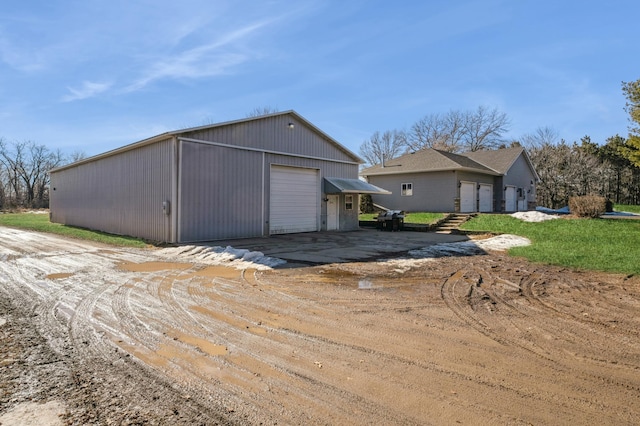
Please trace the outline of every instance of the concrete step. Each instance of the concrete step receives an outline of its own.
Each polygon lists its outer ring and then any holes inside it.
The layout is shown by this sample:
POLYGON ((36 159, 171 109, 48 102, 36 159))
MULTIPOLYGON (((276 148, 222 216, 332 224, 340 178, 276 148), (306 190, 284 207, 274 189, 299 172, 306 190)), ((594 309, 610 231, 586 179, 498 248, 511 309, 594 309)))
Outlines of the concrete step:
POLYGON ((470 219, 474 215, 464 214, 453 214, 444 221, 439 225, 435 232, 442 233, 448 233, 455 232, 459 227, 461 225, 470 219))

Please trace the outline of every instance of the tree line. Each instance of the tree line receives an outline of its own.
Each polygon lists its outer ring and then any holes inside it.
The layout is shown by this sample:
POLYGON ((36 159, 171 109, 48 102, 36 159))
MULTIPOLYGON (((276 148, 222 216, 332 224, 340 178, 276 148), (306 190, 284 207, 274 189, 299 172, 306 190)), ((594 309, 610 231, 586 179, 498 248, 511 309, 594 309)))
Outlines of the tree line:
POLYGON ((60 150, 53 151, 44 145, 38 144, 32 141, 10 142, 0 138, 0 209, 31 208, 46 208, 49 204, 49 186, 50 180, 49 171, 54 168, 70 162, 82 159, 85 155, 81 153, 75 153, 69 156, 64 155, 60 150))
MULTIPOLYGON (((625 138, 618 135, 610 137, 602 145, 592 142, 589 136, 583 137, 580 142, 566 143, 552 128, 542 127, 518 140, 505 139, 511 121, 505 113, 482 106, 472 111, 452 111, 427 115, 413 124, 408 131, 396 130, 375 133, 360 146, 360 155, 372 166, 407 152, 427 148, 433 148, 451 152, 473 151, 511 146, 525 146, 540 177, 537 192, 537 205, 555 208, 567 205, 569 198, 576 195, 600 195, 620 204, 640 204, 640 80, 622 83, 622 90, 626 98, 625 111, 630 115, 629 137, 625 138)), ((0 137, 0 209, 23 208, 47 208, 49 201, 49 171, 70 162, 81 160, 86 156, 79 151, 66 157, 59 149, 54 151, 45 146, 31 141, 8 142, 0 137)), ((275 112, 275 108, 268 107, 250 112, 249 116, 275 112)))
POLYGON ((526 147, 540 180, 537 186, 537 204, 545 207, 556 208, 567 206, 570 198, 574 196, 598 195, 618 204, 640 205, 640 166, 631 161, 625 153, 629 152, 629 141, 618 135, 608 138, 603 145, 595 144, 587 135, 578 142, 568 143, 564 140, 558 138, 557 133, 548 128, 543 128, 530 135, 525 136, 523 143, 526 147))
POLYGON ((603 145, 593 142, 589 136, 583 137, 580 142, 566 143, 553 128, 541 127, 519 139, 506 139, 510 121, 505 113, 482 106, 473 111, 452 111, 442 114, 430 114, 417 121, 407 130, 394 130, 375 133, 360 146, 359 154, 370 165, 379 164, 402 154, 426 148, 432 148, 454 153, 503 148, 510 146, 525 146, 540 178, 537 188, 537 204, 545 207, 556 208, 567 206, 570 197, 582 195, 599 195, 619 204, 640 204, 640 80, 632 82, 622 82, 622 90, 627 100, 625 107, 630 116, 629 137, 625 138, 618 135, 608 138, 603 145))
POLYGON ((504 136, 509 129, 510 120, 505 113, 480 105, 475 111, 462 111, 452 110, 444 114, 436 113, 425 116, 413 124, 408 131, 402 130, 394 130, 374 133, 370 138, 362 143, 359 152, 362 158, 370 165, 378 164, 386 160, 394 158, 408 151, 415 151, 426 148, 432 148, 450 152, 458 152, 497 148, 505 143, 504 136))

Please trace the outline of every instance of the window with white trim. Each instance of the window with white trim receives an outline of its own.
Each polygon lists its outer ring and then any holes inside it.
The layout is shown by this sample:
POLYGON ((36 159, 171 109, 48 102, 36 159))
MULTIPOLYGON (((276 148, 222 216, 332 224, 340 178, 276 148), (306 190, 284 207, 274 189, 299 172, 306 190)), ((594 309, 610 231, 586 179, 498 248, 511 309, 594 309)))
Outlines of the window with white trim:
POLYGON ((353 195, 345 195, 345 209, 348 210, 352 210, 353 208, 353 195))
POLYGON ((413 191, 412 190, 412 183, 402 183, 401 186, 401 195, 404 196, 412 196, 413 191))

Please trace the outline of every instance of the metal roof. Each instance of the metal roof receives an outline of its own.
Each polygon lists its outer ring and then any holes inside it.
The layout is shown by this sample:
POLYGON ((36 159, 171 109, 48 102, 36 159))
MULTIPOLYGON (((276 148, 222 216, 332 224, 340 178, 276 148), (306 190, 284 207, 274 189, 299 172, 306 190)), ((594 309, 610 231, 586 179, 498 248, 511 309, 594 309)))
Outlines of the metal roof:
POLYGON ((331 194, 338 193, 347 193, 370 194, 382 194, 389 195, 391 192, 358 179, 337 178, 331 177, 325 177, 325 193, 331 194))
POLYGON ((259 120, 281 115, 291 115, 303 123, 313 131, 319 134, 332 144, 349 156, 357 163, 365 162, 357 155, 340 143, 321 130, 309 121, 293 110, 286 111, 224 122, 177 130, 165 132, 149 138, 136 142, 93 156, 68 164, 54 168, 49 172, 55 172, 66 169, 125 152, 161 141, 170 138, 176 138, 191 132, 230 125, 259 120))

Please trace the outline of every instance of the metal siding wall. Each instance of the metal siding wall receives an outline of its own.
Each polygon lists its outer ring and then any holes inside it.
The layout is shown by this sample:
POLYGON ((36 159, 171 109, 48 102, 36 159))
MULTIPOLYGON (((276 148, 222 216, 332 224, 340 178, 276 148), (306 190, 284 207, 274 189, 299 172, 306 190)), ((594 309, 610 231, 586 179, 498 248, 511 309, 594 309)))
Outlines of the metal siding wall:
MULTIPOLYGON (((358 166, 354 164, 336 163, 311 159, 284 156, 271 154, 265 155, 266 168, 265 174, 266 183, 270 182, 270 177, 269 173, 270 165, 278 165, 320 169, 320 185, 322 185, 322 179, 326 177, 334 177, 354 179, 358 179, 358 166)), ((340 230, 349 230, 358 229, 358 218, 357 211, 348 215, 341 204, 340 217, 340 230)), ((319 216, 321 229, 326 231, 326 202, 321 202, 319 216)), ((268 206, 271 204, 268 192, 265 196, 265 202, 267 209, 267 219, 269 216, 268 206)), ((318 188, 322 198, 325 198, 322 188, 318 188)), ((340 203, 343 204, 344 200, 344 196, 340 196, 340 203)))
MULTIPOLYGON (((257 152, 182 141, 180 194, 181 214, 179 218, 181 232, 179 238, 181 242, 254 237, 252 236, 269 235, 270 199, 269 194, 271 165, 278 165, 318 169, 320 173, 320 180, 325 177, 357 178, 358 168, 357 164, 337 163, 326 161, 257 152)), ((345 219, 344 229, 358 229, 358 214, 343 215, 345 219)), ((320 215, 326 215, 325 203, 321 203, 320 215)))
POLYGON ((302 122, 297 120, 293 115, 287 114, 285 115, 277 116, 240 123, 184 134, 185 137, 240 146, 244 146, 274 151, 291 153, 300 155, 334 159, 344 161, 355 161, 350 156, 302 122), (294 128, 290 129, 287 124, 294 123, 294 128))
POLYGON ((403 210, 409 212, 454 212, 454 200, 457 196, 457 185, 454 172, 446 171, 426 174, 413 174, 378 176, 369 176, 369 182, 384 189, 391 191, 392 195, 372 195, 373 202, 391 209, 403 210), (401 196, 401 183, 412 183, 413 196, 401 196))
POLYGON ((359 194, 345 194, 340 194, 339 199, 339 230, 344 231, 356 230, 359 229, 359 194), (349 195, 353 195, 353 207, 350 211, 346 209, 346 197, 349 195))
POLYGON ((321 177, 334 177, 356 179, 358 178, 358 166, 354 164, 336 163, 320 160, 285 156, 272 154, 266 154, 266 161, 267 165, 273 164, 276 165, 283 165, 296 167, 313 168, 319 169, 321 172, 321 177))
POLYGON ((180 224, 180 242, 200 241, 261 236, 263 231, 262 222, 262 157, 262 153, 188 142, 182 142, 180 194, 181 211, 179 220, 180 224))
POLYGON ((51 178, 51 202, 50 209, 53 222, 99 230, 113 234, 128 235, 156 241, 165 241, 170 239, 170 217, 165 215, 162 210, 163 201, 172 199, 171 172, 172 168, 173 148, 172 138, 153 144, 71 168, 52 173, 51 178))

